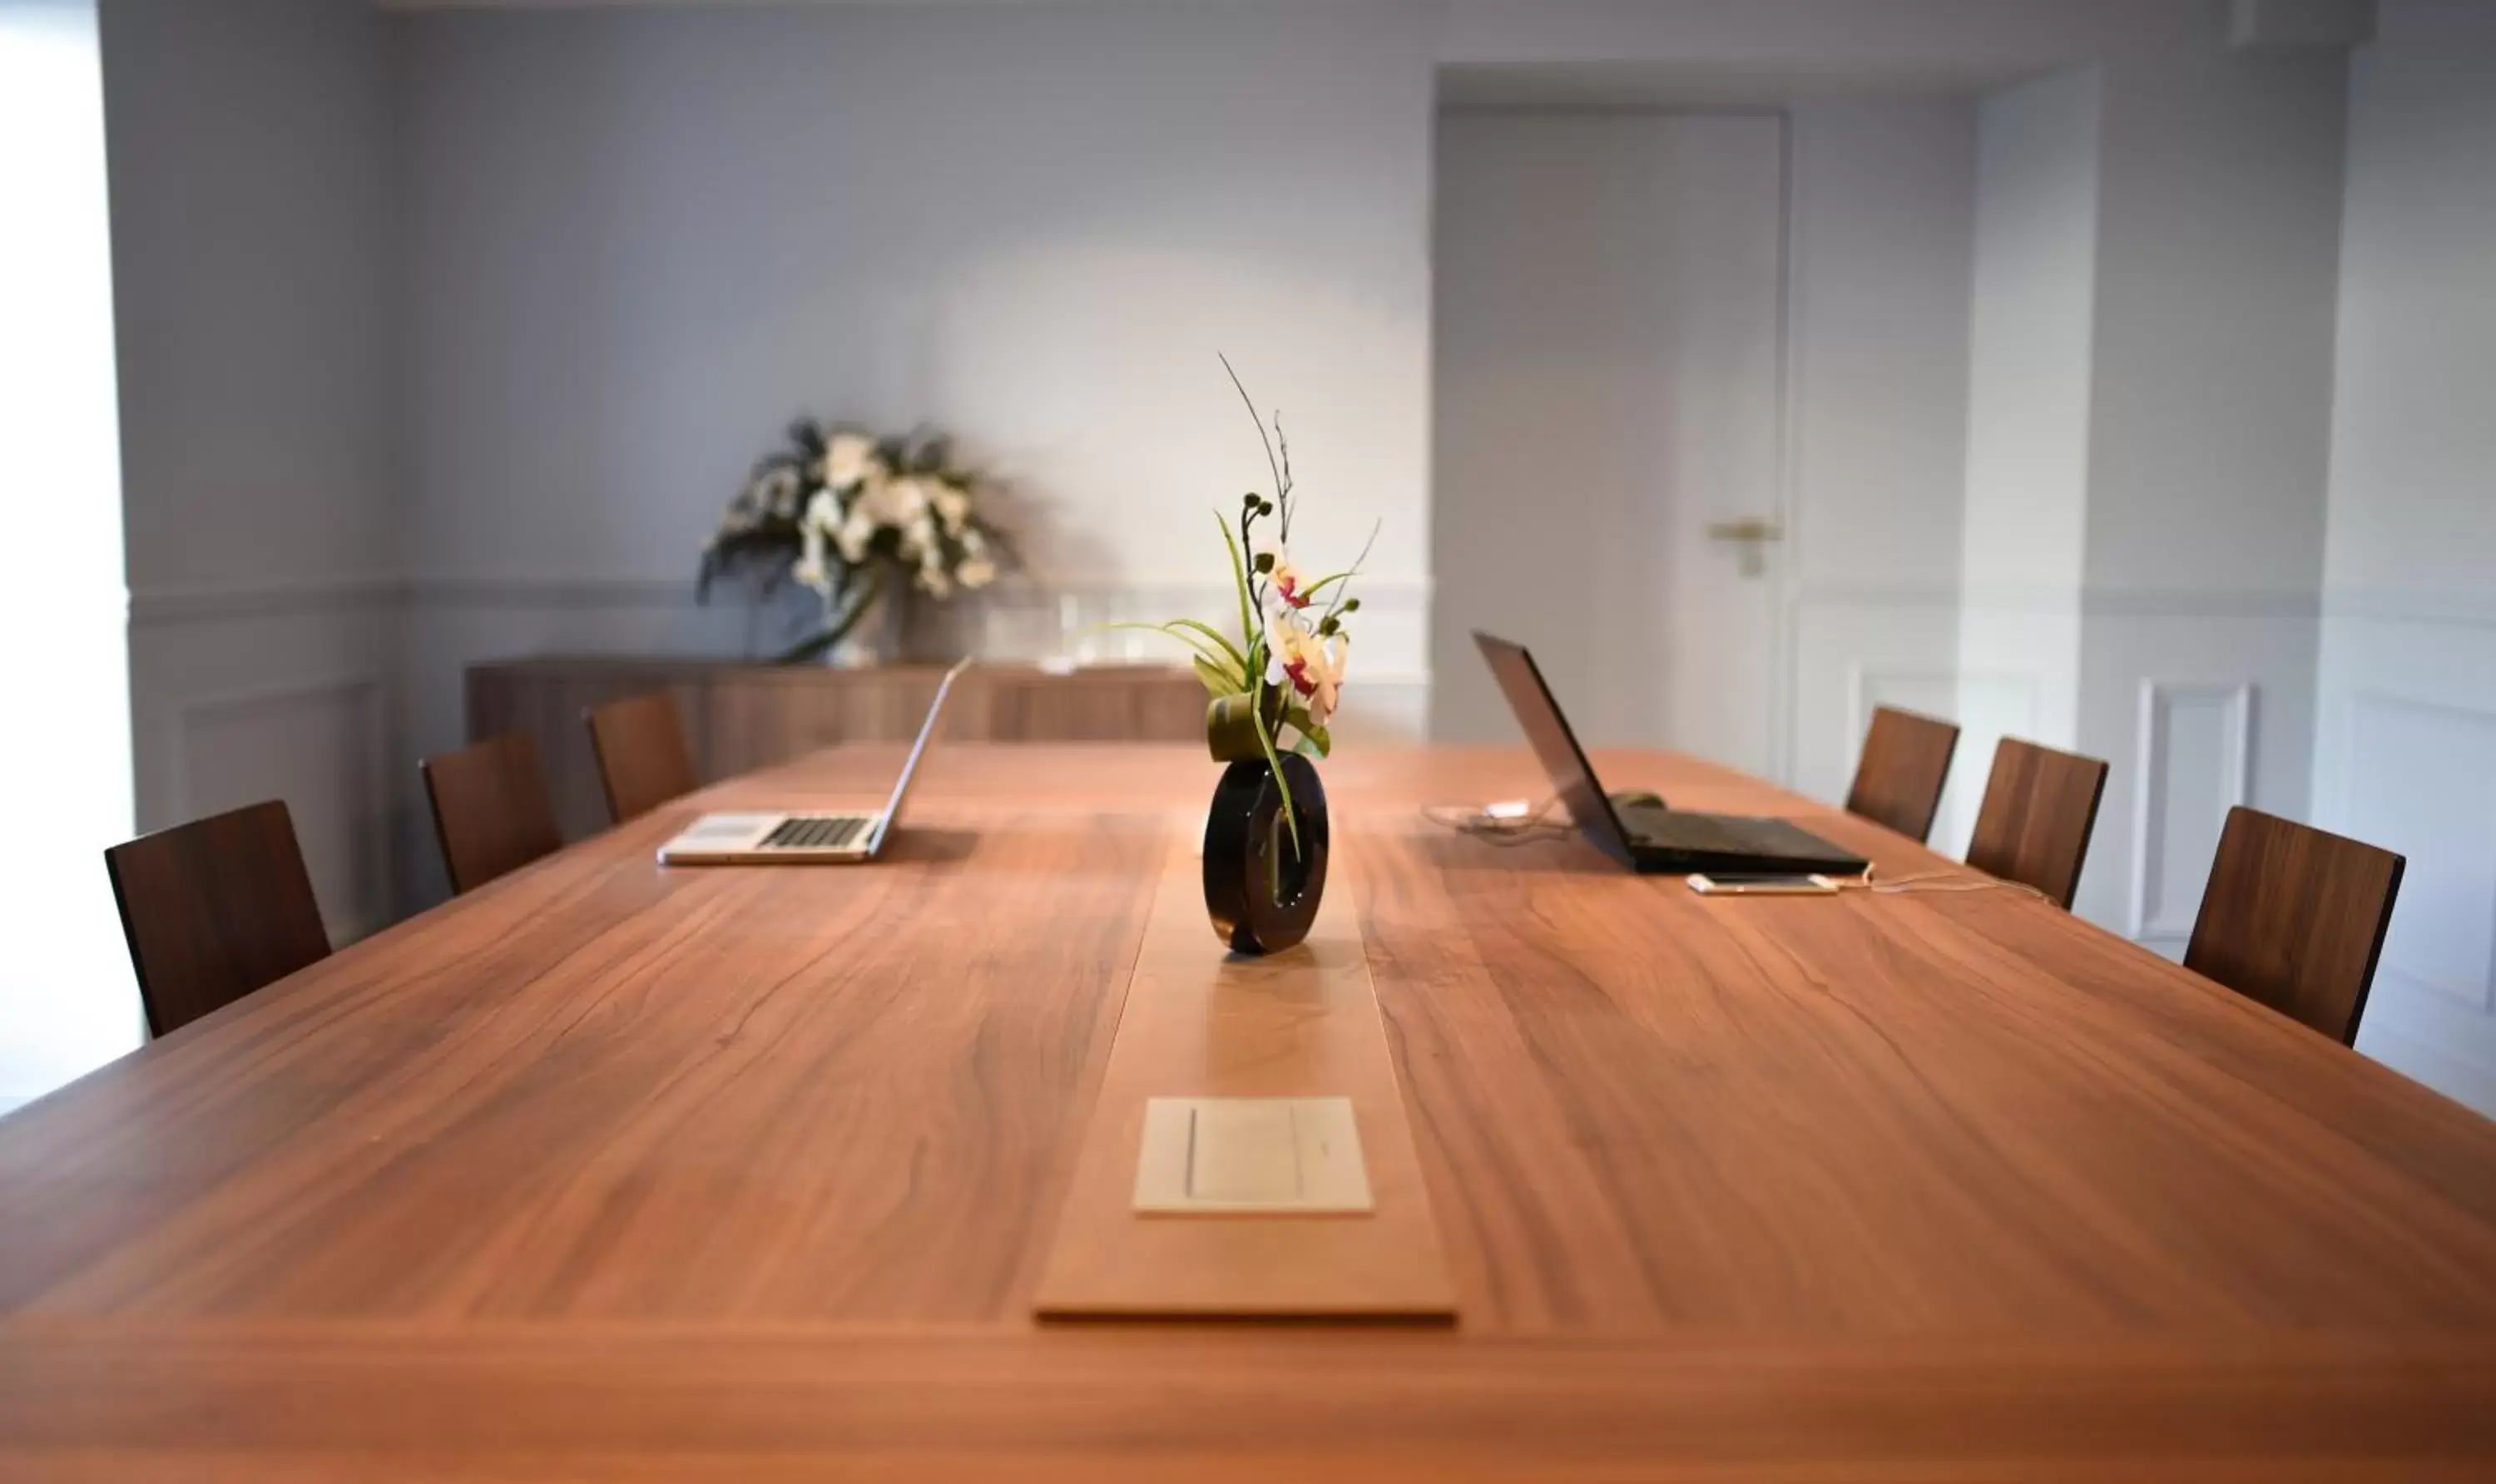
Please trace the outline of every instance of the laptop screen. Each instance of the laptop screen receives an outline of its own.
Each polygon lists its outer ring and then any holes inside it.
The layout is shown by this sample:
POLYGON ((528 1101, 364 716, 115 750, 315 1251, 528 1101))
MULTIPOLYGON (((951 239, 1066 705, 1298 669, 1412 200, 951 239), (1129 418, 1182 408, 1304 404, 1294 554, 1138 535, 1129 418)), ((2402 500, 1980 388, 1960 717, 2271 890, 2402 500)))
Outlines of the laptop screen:
POLYGON ((1634 864, 1628 839, 1599 781, 1529 652, 1523 646, 1476 631, 1473 635, 1561 802, 1592 844, 1622 862, 1634 864))
POLYGON ((958 662, 945 674, 888 804, 876 824, 867 848, 870 854, 877 851, 898 819, 915 772, 936 730, 953 683, 974 662, 968 656, 958 662))

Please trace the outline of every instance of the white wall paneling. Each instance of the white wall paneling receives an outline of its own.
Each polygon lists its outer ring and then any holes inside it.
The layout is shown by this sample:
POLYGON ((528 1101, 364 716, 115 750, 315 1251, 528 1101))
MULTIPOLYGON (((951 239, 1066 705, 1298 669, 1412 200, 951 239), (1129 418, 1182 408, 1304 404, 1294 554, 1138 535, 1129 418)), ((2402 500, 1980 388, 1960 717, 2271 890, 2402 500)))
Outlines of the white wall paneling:
POLYGON ((2327 539, 2313 793, 2318 823, 2407 854, 2409 863, 2358 1048, 2491 1114, 2496 1114, 2496 1007, 2489 1003, 2496 953, 2496 501, 2489 494, 2496 450, 2496 9, 2475 0, 2384 0, 2375 45, 2356 53, 2351 76, 2327 539))
POLYGON ((139 827, 148 831, 273 796, 286 799, 334 939, 343 942, 379 929, 415 904, 402 887, 402 860, 412 845, 433 849, 410 749, 404 739, 398 665, 405 594, 393 578, 343 576, 313 581, 207 584, 133 594, 129 623, 139 827))
POLYGON ((2349 618, 2331 622, 2324 668, 2338 683, 2327 694, 2316 766, 2318 819, 2326 827, 2404 854, 2409 865, 2360 1032, 2359 1048, 2481 1109, 2496 1110, 2496 628, 2349 618))
POLYGON ((391 810, 386 777, 388 748, 383 679, 370 674, 288 684, 241 693, 183 700, 174 743, 181 792, 173 813, 192 819, 276 796, 286 801, 332 943, 351 942, 382 927, 394 915, 390 897, 391 810))
POLYGON ((2254 740, 2254 688, 2250 683, 2219 684, 2144 679, 2139 687, 2137 740, 2131 758, 2137 781, 2130 845, 2132 884, 2129 936, 2175 957, 2189 939, 2228 811, 2248 801, 2254 740))
MULTIPOLYGON (((194 0, 114 0, 101 9, 112 191, 114 293, 120 366, 131 710, 138 827, 148 831, 263 798, 286 799, 333 941, 368 934, 396 915, 392 844, 416 796, 413 763, 395 745, 399 526, 404 515, 400 108, 397 24, 369 7, 331 0, 259 0, 247 5, 203 5, 194 0)), ((109 900, 100 863, 94 888, 109 900)))
POLYGON ((2489 1013, 2496 972, 2496 922, 2485 910, 2496 903, 2496 709, 2469 708, 2362 692, 2353 696, 2346 714, 2352 733, 2346 753, 2350 770, 2343 784, 2346 819, 2372 839, 2410 857, 2416 876, 2404 883, 2404 900, 2413 910, 2405 921, 2398 916, 2386 947, 2385 967, 2408 983, 2476 1014, 2489 1013))
MULTIPOLYGON (((2077 733, 2082 589, 2089 487, 2090 379, 2096 302, 2102 82, 2099 68, 2079 66, 1988 95, 1978 108, 1974 250, 1957 665, 1970 678, 1951 713, 1962 723, 1959 767, 1983 770, 2010 719, 1984 714, 1993 706, 1975 677, 2011 671, 2034 676, 2034 699, 2015 729, 2032 740, 2068 748, 2077 733)), ((1974 821, 1964 783, 1950 805, 1949 840, 1962 844, 1974 821)))
MULTIPOLYGON (((1957 614, 1954 589, 1945 585, 1925 592, 1883 593, 1804 590, 1793 599, 1790 627, 1794 634, 1792 735, 1788 747, 1793 787, 1830 803, 1843 800, 1854 777, 1866 712, 1863 697, 1865 674, 1931 677, 1953 673, 1957 614)), ((1928 684, 1920 710, 1940 707, 1940 714, 1956 715, 1955 694, 1932 695, 1928 684)))
POLYGON ((1848 691, 1850 756, 1857 756, 1874 709, 1885 704, 1958 722, 1962 729, 1929 842, 1934 849, 1953 857, 1963 857, 1985 784, 1995 741, 2005 735, 2035 735, 2045 685, 2036 670, 1942 668, 1886 670, 1859 665, 1850 673, 1848 691))

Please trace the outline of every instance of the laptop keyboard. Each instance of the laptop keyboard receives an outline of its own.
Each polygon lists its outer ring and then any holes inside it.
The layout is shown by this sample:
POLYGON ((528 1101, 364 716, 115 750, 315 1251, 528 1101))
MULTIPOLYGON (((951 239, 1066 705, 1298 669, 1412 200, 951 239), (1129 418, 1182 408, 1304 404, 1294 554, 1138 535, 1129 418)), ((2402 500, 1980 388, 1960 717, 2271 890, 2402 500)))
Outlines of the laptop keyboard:
POLYGON ((872 822, 872 817, 854 815, 826 817, 793 817, 785 820, 757 845, 758 850, 837 850, 851 845, 866 832, 872 822))

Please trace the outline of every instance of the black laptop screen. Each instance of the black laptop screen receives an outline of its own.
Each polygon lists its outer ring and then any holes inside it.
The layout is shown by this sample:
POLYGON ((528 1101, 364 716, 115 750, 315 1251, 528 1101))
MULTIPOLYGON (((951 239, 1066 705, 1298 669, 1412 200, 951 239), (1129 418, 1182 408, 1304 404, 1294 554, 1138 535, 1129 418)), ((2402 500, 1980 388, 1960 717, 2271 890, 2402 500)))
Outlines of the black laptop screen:
POLYGON ((1476 631, 1473 636, 1558 796, 1591 843, 1617 859, 1634 864, 1628 841, 1605 792, 1529 652, 1520 645, 1476 631))

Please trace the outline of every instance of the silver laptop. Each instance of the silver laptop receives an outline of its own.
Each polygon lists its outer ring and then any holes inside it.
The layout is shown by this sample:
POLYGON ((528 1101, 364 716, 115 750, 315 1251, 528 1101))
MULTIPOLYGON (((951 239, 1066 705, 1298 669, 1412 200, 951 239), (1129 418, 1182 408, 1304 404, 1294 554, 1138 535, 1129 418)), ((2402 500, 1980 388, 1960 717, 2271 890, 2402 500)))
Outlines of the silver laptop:
POLYGON ((659 849, 659 863, 670 866, 849 863, 868 861, 878 854, 899 817, 913 775, 936 731, 952 686, 973 662, 967 659, 956 664, 944 677, 887 805, 881 811, 812 814, 771 813, 707 813, 659 849))

